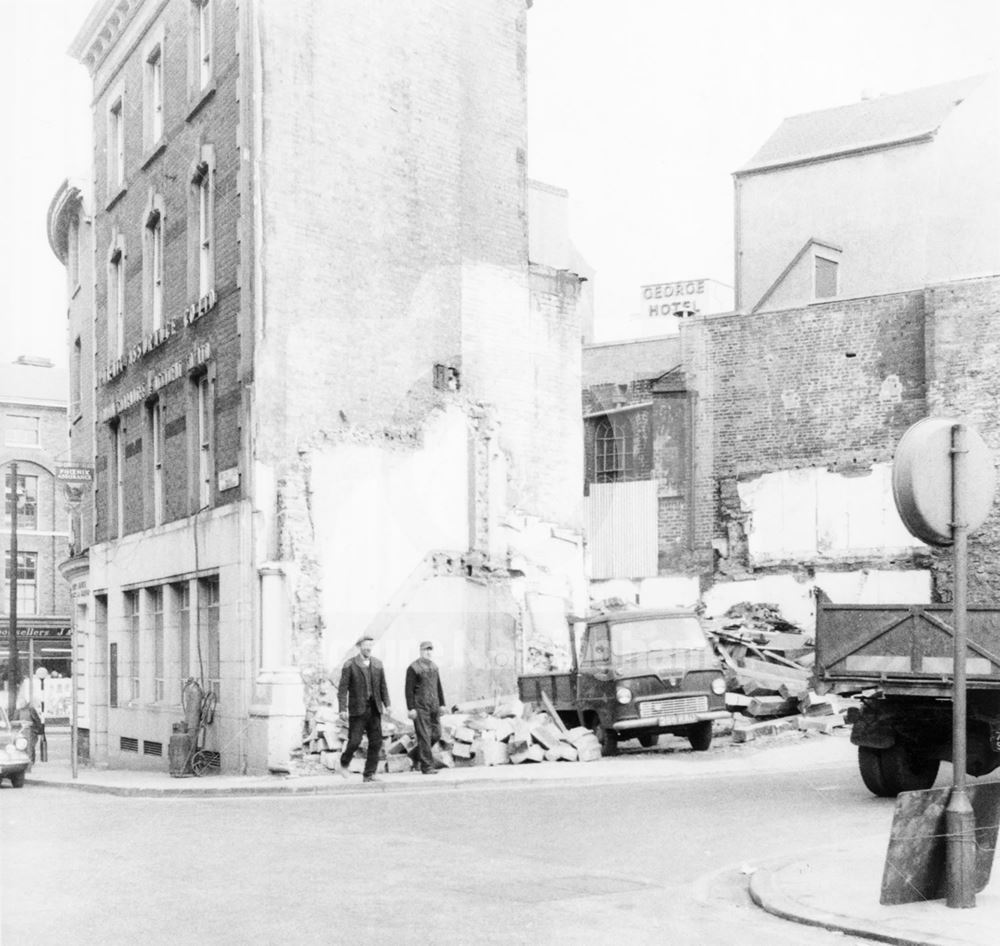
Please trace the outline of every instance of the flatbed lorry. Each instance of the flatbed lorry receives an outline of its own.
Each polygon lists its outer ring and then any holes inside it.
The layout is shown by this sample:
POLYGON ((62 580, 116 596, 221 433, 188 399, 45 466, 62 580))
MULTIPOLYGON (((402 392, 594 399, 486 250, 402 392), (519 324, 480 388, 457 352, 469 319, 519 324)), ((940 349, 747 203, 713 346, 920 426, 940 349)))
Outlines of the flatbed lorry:
MULTIPOLYGON (((941 761, 952 760, 952 688, 954 657, 953 616, 950 605, 837 605, 821 598, 817 601, 816 656, 813 683, 818 692, 860 697, 861 709, 852 715, 852 741, 858 748, 858 765, 863 782, 874 795, 892 797, 903 791, 927 789, 935 782, 941 761)), ((1000 609, 968 607, 967 686, 967 773, 977 777, 1000 767, 1000 609)))
POLYGON ((725 706, 726 684, 720 663, 695 612, 686 610, 641 611, 622 610, 583 618, 569 617, 571 670, 562 672, 525 674, 518 678, 520 699, 542 704, 546 696, 563 722, 570 727, 582 725, 595 731, 605 756, 615 754, 620 741, 636 738, 644 748, 652 746, 663 732, 686 736, 694 750, 708 750, 713 740, 713 720, 731 717, 725 706), (577 628, 581 633, 577 650, 577 628))

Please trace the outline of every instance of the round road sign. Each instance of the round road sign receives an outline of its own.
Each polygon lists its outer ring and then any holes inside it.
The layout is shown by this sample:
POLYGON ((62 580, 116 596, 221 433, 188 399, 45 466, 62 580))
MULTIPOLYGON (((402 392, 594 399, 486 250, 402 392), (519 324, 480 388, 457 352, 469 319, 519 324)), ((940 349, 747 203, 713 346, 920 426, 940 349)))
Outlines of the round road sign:
MULTIPOLYGON (((952 544, 952 431, 958 421, 951 418, 927 418, 914 424, 906 431, 898 444, 893 464, 892 482, 895 504, 903 523, 914 536, 931 545, 943 546, 952 544)), ((965 471, 967 527, 970 533, 979 527, 990 513, 994 497, 996 476, 993 460, 987 447, 977 431, 966 425, 968 450, 965 471)))

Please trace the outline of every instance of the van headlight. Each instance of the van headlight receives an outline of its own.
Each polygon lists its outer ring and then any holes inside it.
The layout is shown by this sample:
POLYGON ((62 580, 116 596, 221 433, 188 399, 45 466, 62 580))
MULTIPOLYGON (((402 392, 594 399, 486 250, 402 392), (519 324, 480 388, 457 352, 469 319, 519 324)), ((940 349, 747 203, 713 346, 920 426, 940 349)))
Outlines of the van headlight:
POLYGON ((626 687, 618 687, 616 691, 616 698, 619 703, 623 704, 627 704, 631 702, 633 698, 632 691, 626 687))
POLYGON ((14 739, 14 747, 21 751, 26 751, 28 746, 28 742, 25 736, 19 736, 14 739))
POLYGON ((726 691, 726 685, 724 677, 714 677, 711 683, 711 688, 712 692, 718 695, 723 695, 726 691))

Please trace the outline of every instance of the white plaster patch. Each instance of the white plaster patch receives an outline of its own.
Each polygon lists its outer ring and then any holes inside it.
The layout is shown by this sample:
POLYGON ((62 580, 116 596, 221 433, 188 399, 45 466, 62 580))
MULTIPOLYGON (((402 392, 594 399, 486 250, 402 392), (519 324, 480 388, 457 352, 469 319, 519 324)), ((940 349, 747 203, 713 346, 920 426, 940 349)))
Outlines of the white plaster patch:
POLYGON ((771 604, 777 607, 782 616, 810 634, 815 631, 816 613, 814 592, 819 587, 835 604, 898 604, 902 603, 925 604, 930 602, 931 576, 928 570, 879 570, 859 569, 855 571, 831 572, 817 572, 814 580, 803 582, 792 574, 770 575, 755 579, 717 583, 703 596, 708 616, 722 615, 733 605, 744 601, 771 604))
POLYGON ((643 579, 639 586, 639 601, 643 608, 659 608, 694 607, 700 600, 700 584, 696 576, 678 575, 643 579))
POLYGON ((899 403, 902 399, 902 384, 898 376, 893 374, 886 377, 881 384, 879 392, 879 397, 880 401, 890 403, 899 403))
POLYGON ((801 403, 800 395, 797 391, 789 389, 785 389, 782 393, 781 397, 784 408, 787 410, 797 409, 801 403))
POLYGON ((807 561, 813 558, 849 558, 865 555, 895 554, 924 546, 906 530, 898 514, 892 497, 890 463, 876 463, 867 475, 846 476, 820 468, 777 471, 737 485, 743 508, 750 513, 747 536, 751 564, 755 566, 790 560, 807 561))

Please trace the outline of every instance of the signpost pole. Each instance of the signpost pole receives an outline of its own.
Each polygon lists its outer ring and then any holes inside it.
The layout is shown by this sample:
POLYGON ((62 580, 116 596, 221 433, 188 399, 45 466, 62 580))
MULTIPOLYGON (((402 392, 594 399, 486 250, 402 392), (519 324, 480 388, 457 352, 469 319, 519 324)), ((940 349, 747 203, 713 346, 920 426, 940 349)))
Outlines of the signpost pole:
POLYGON ((967 588, 967 543, 969 527, 967 510, 968 480, 967 459, 968 455, 967 426, 957 422, 952 428, 952 519, 954 583, 953 600, 954 647, 952 744, 953 784, 946 810, 947 843, 946 852, 947 906, 953 908, 970 908, 975 906, 974 878, 976 849, 975 844, 975 816, 967 793, 966 770, 967 746, 966 714, 967 588))
POLYGON ((20 681, 19 662, 17 590, 18 582, 18 508, 19 504, 18 483, 18 465, 15 461, 10 463, 10 483, 11 511, 9 603, 8 613, 9 617, 9 654, 7 679, 8 691, 8 712, 11 722, 15 719, 18 685, 20 681))

